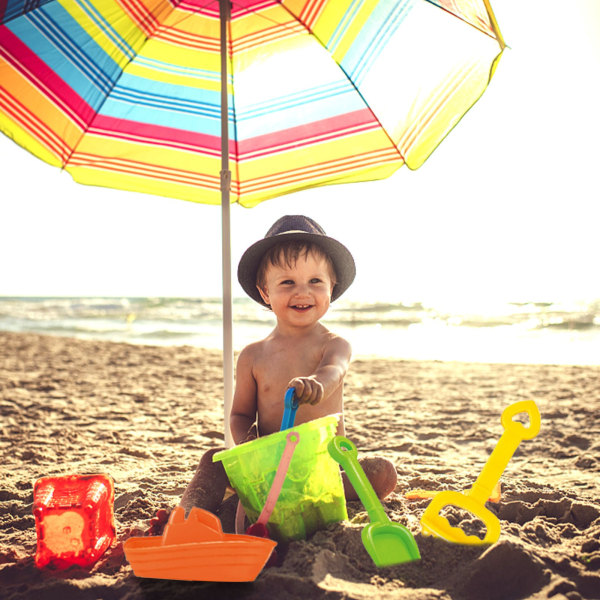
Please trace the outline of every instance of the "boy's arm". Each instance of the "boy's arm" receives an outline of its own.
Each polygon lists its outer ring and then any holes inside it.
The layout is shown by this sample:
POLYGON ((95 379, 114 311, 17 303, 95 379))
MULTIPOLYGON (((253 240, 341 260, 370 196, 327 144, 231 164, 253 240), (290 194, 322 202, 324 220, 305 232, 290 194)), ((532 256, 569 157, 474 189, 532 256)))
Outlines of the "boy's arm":
POLYGON ((314 373, 307 377, 296 377, 289 382, 288 387, 294 387, 299 404, 307 404, 316 405, 336 390, 342 383, 347 372, 351 356, 351 345, 341 337, 336 337, 329 341, 325 348, 322 359, 314 373))
POLYGON ((248 441, 257 437, 255 422, 256 418, 257 400, 256 395, 257 389, 256 382, 252 373, 252 352, 246 347, 239 355, 236 368, 236 382, 230 418, 230 427, 233 439, 236 445, 248 441))

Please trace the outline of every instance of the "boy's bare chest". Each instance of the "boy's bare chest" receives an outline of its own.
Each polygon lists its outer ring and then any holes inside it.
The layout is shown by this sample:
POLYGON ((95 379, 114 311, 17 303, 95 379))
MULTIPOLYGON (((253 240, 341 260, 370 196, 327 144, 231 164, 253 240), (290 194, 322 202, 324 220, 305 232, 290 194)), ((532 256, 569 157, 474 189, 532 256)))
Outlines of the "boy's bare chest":
POLYGON ((266 395, 279 394, 284 394, 288 382, 295 377, 312 375, 322 360, 322 349, 309 346, 299 346, 292 348, 274 348, 256 361, 254 365, 254 374, 258 389, 259 398, 266 395))

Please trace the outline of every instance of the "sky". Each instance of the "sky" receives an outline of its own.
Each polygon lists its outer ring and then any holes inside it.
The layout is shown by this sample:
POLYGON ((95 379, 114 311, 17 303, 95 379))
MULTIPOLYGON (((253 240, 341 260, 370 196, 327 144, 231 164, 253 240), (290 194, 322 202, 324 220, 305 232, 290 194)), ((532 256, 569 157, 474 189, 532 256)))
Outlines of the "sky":
MULTIPOLYGON (((461 306, 509 301, 586 301, 600 298, 598 274, 600 206, 598 171, 600 127, 600 0, 491 0, 508 47, 485 94, 420 169, 413 172, 405 167, 384 181, 317 188, 268 201, 252 209, 232 206, 232 250, 235 297, 244 295, 234 278, 238 260, 245 248, 263 236, 273 221, 285 214, 306 214, 317 220, 329 234, 343 242, 354 253, 358 277, 345 296, 352 300, 442 303, 461 306)), ((68 174, 42 162, 0 134, 2 186, 0 193, 0 296, 221 296, 221 219, 219 207, 76 184, 68 174)))

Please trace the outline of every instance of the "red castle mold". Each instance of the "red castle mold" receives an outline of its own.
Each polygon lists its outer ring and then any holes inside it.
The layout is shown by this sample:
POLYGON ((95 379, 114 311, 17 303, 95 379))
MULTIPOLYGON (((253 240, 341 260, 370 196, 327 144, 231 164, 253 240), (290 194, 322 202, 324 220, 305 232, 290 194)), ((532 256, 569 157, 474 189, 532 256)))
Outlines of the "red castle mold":
POLYGON ((96 562, 115 539, 115 531, 113 507, 114 501, 114 481, 106 474, 76 475, 40 478, 35 484, 33 510, 35 518, 37 538, 37 549, 34 562, 39 569, 50 564, 59 568, 65 568, 72 565, 89 566, 96 562))

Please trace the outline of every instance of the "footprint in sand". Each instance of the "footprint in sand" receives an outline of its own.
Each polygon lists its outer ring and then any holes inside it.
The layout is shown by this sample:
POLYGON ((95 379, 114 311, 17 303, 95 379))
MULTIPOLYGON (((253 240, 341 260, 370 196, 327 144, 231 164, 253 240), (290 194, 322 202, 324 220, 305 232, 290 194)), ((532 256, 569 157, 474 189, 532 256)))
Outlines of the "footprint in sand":
POLYGON ((600 516, 600 511, 595 505, 578 502, 574 502, 566 498, 559 498, 558 493, 556 500, 546 499, 539 499, 533 503, 521 500, 507 502, 499 506, 498 515, 500 519, 522 525, 539 516, 556 523, 573 523, 578 529, 587 529, 592 522, 600 516))
POLYGON ((591 445, 591 440, 588 438, 577 434, 573 434, 568 436, 564 439, 564 443, 570 446, 574 446, 582 450, 587 450, 591 445))

